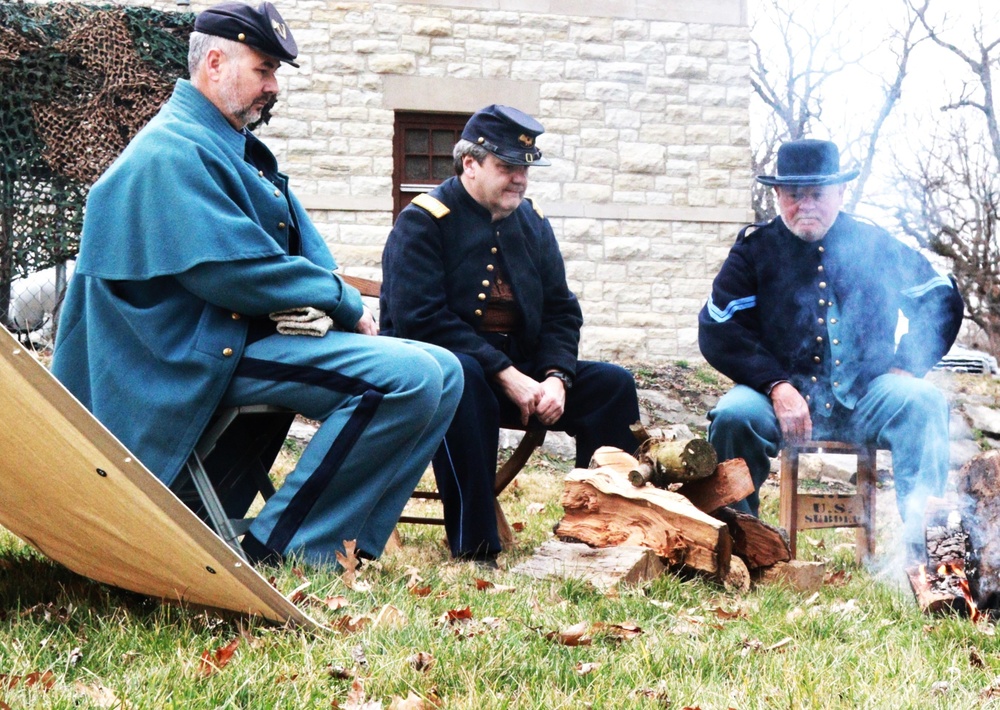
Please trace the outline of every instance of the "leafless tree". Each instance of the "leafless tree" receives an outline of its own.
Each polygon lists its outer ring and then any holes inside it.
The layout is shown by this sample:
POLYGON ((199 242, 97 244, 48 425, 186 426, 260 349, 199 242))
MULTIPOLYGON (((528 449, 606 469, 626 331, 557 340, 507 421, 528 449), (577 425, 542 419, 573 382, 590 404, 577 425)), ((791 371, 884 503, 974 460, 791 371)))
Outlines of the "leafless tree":
POLYGON ((951 260, 952 269, 966 302, 967 316, 982 329, 988 349, 994 354, 1000 353, 1000 245, 998 241, 998 220, 1000 216, 1000 138, 992 80, 994 71, 1000 64, 1000 26, 988 27, 994 37, 987 36, 986 22, 972 23, 970 36, 962 43, 946 38, 947 17, 932 19, 929 12, 933 0, 924 0, 923 5, 910 4, 930 40, 945 58, 957 59, 966 69, 966 77, 957 97, 942 107, 941 127, 911 162, 900 160, 899 178, 906 191, 906 203, 895 211, 900 228, 923 246, 951 260))
MULTIPOLYGON (((896 58, 895 73, 885 78, 878 72, 877 79, 883 86, 881 106, 871 106, 872 120, 859 127, 824 125, 824 105, 832 101, 845 101, 852 97, 828 95, 825 90, 831 78, 849 70, 865 73, 864 59, 868 49, 857 44, 857 8, 842 4, 822 20, 824 26, 820 26, 812 7, 790 0, 760 0, 758 14, 751 29, 751 83, 754 94, 767 109, 762 135, 752 154, 751 168, 756 175, 771 172, 780 143, 822 133, 828 135, 841 145, 845 161, 852 160, 862 172, 853 184, 845 208, 852 212, 861 200, 874 163, 878 141, 885 123, 900 98, 910 55, 915 44, 916 14, 909 11, 901 30, 892 31, 887 47, 896 58)), ((770 219, 775 213, 772 190, 755 182, 751 204, 758 220, 770 219)))

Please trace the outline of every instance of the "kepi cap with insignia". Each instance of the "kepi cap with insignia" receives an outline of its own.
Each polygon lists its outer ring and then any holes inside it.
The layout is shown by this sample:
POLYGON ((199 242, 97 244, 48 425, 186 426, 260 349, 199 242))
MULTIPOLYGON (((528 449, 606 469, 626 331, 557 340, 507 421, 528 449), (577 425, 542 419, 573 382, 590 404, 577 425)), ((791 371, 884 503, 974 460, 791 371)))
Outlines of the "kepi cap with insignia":
POLYGON ((294 61, 297 55, 298 48, 289 28, 275 7, 269 2, 263 2, 255 9, 241 2, 226 2, 210 7, 198 14, 193 25, 195 31, 246 44, 263 53, 296 67, 300 66, 294 61))
POLYGON ((810 139, 801 139, 787 142, 781 145, 778 151, 776 165, 776 174, 772 176, 761 175, 756 178, 760 183, 771 186, 797 185, 802 186, 818 186, 845 183, 859 176, 859 170, 840 171, 840 152, 835 144, 829 141, 810 139))
POLYGON ((475 113, 469 120, 463 130, 461 138, 481 146, 504 162, 515 165, 528 165, 547 166, 551 164, 536 146, 536 137, 544 132, 544 128, 538 121, 516 108, 495 104, 486 107, 475 113))

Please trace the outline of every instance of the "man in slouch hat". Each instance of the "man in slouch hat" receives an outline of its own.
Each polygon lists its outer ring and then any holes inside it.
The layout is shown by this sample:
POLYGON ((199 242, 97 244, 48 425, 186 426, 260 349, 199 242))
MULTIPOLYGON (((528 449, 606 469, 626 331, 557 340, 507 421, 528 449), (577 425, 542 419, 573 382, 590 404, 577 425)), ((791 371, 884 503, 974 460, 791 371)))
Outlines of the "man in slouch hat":
MULTIPOLYGON (((962 320, 963 302, 953 280, 936 272, 926 258, 871 223, 841 211, 846 183, 858 176, 858 170, 842 171, 835 143, 808 139, 784 143, 778 151, 776 175, 756 178, 775 189, 779 216, 767 223, 743 228, 714 282, 712 292, 699 317, 700 350, 711 365, 737 383, 709 413, 709 438, 721 459, 744 458, 758 490, 768 476, 771 457, 777 456, 783 441, 832 440, 871 444, 892 451, 898 509, 903 521, 903 539, 912 550, 923 549, 923 513, 927 497, 943 493, 949 463, 948 404, 939 390, 922 378, 953 344, 962 320), (909 328, 896 342, 898 313, 908 318, 909 328)), ((756 491, 737 507, 756 515, 760 501, 756 491)))

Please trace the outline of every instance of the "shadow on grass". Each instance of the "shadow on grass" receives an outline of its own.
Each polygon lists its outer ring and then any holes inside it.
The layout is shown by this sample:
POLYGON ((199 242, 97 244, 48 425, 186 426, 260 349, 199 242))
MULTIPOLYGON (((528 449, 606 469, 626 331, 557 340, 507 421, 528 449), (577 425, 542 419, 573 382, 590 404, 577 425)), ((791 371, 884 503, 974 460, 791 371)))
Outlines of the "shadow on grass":
POLYGON ((35 609, 42 611, 48 609, 55 615, 61 607, 89 608, 98 615, 119 613, 123 610, 139 618, 156 612, 161 606, 159 600, 98 582, 73 572, 64 566, 52 561, 29 549, 0 555, 0 620, 35 609))

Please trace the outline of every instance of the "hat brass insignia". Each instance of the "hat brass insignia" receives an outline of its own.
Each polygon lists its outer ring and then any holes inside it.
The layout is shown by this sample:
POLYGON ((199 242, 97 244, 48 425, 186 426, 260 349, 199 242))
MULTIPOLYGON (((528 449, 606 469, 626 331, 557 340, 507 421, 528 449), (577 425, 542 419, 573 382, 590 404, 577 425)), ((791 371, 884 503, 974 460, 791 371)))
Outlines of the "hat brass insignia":
POLYGON ((526 147, 531 147, 533 144, 533 138, 530 137, 524 134, 522 134, 517 138, 521 144, 526 147))
POLYGON ((272 26, 275 31, 280 35, 282 39, 287 39, 287 30, 285 25, 276 21, 272 19, 272 26))

